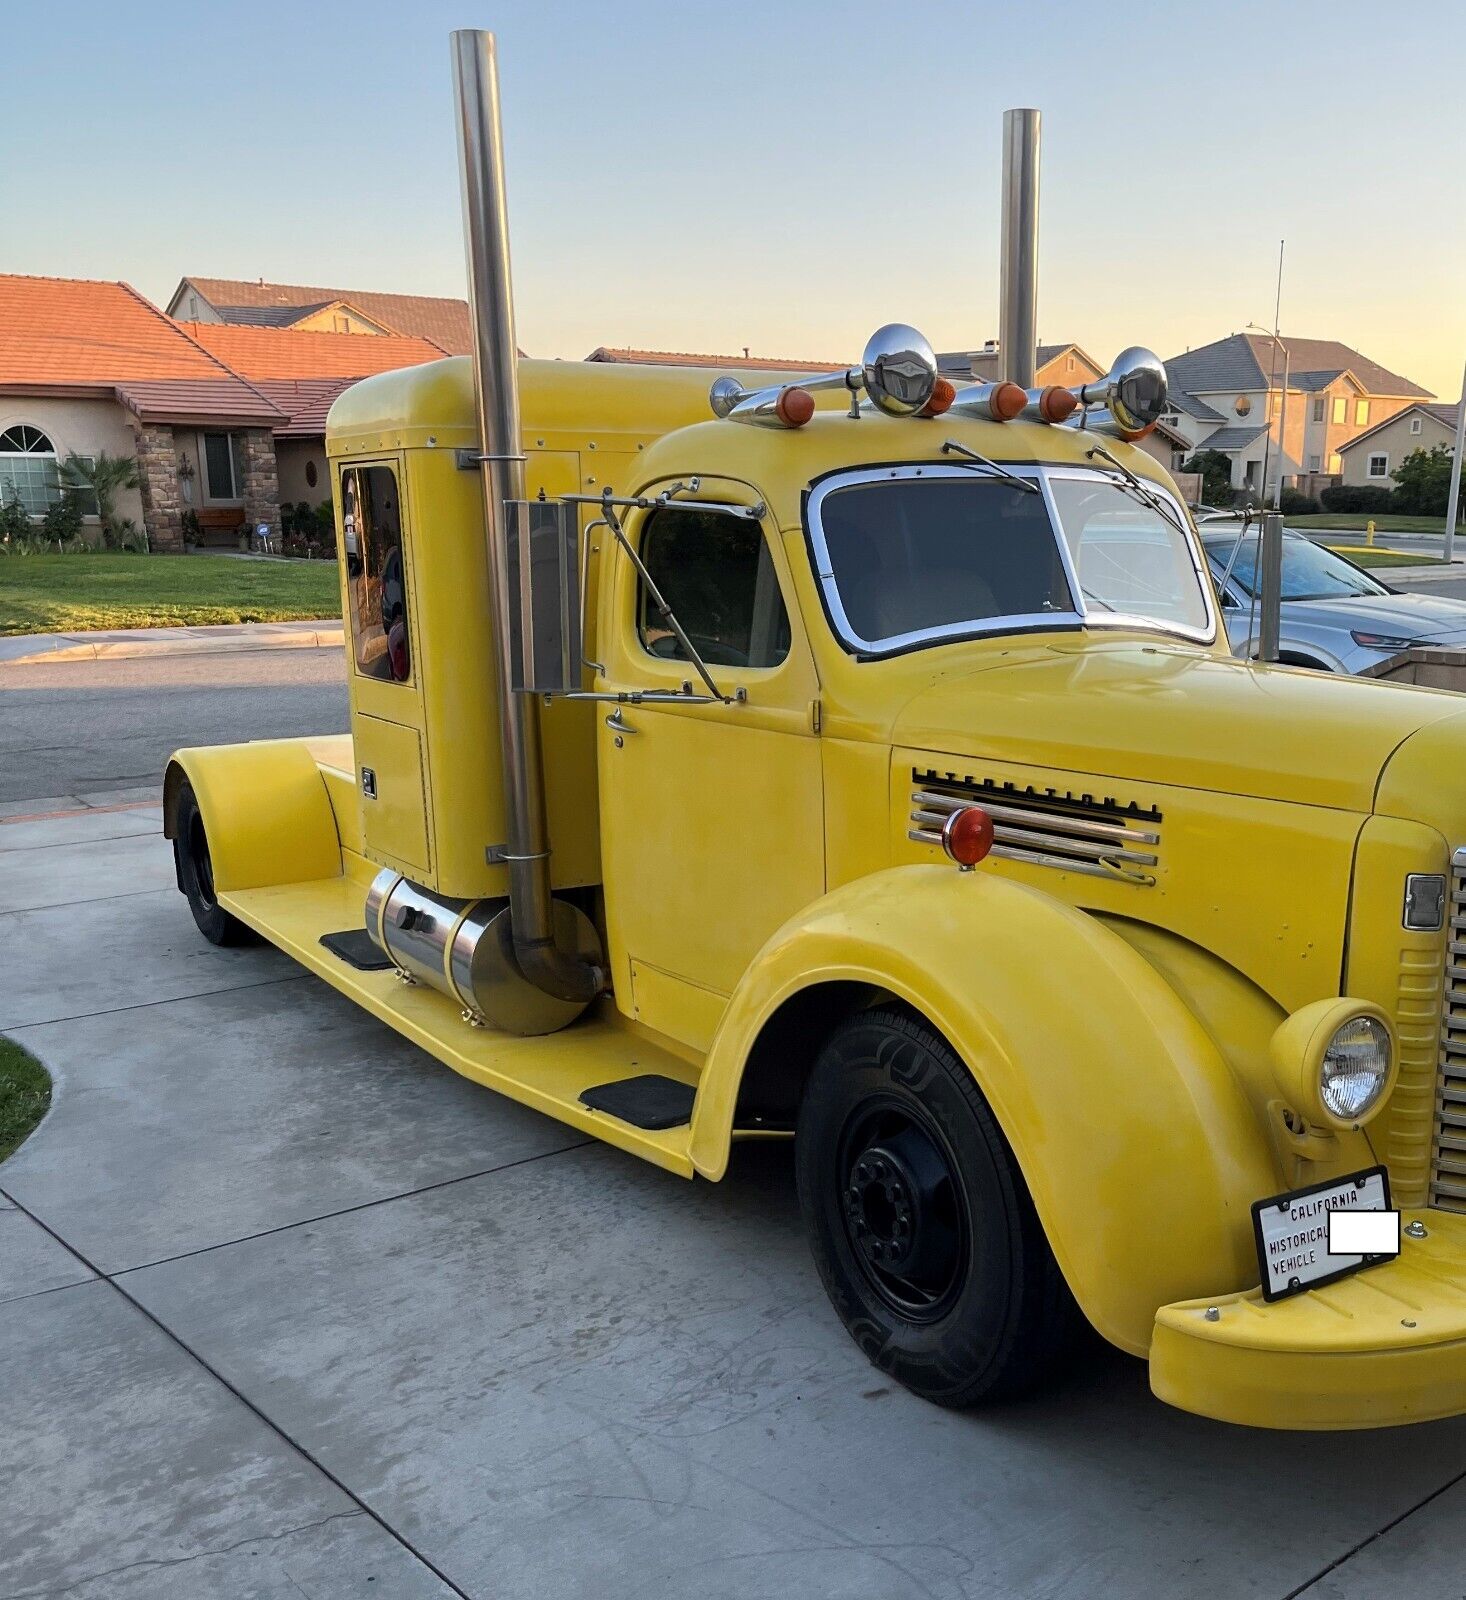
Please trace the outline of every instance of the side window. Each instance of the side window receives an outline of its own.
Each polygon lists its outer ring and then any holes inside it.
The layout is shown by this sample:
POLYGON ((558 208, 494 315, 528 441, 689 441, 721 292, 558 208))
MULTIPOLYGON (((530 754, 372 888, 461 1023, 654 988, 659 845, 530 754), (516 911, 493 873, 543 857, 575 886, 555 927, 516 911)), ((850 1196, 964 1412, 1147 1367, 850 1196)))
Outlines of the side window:
MULTIPOLYGON (((655 511, 645 522, 640 552, 643 563, 692 644, 709 665, 774 667, 786 658, 790 645, 790 625, 767 544, 758 522, 723 512, 701 511, 689 506, 655 511)), ((637 621, 640 641, 649 654, 662 659, 687 659, 680 642, 666 623, 643 584, 639 584, 637 621)))
POLYGON ((357 670, 362 676, 404 684, 412 677, 399 494, 396 473, 388 466, 372 466, 344 469, 341 479, 344 554, 348 581, 348 606, 357 670))

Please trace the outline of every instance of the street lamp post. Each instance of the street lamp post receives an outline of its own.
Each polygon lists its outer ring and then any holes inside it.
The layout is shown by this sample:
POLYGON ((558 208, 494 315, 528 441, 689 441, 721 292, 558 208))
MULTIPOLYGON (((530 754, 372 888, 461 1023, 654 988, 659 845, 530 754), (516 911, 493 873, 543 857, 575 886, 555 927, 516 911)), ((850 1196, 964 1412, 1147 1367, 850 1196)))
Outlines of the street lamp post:
MULTIPOLYGON (((1272 340, 1276 349, 1281 351, 1284 358, 1283 381, 1279 410, 1278 473, 1274 496, 1274 509, 1281 512, 1281 494, 1286 456, 1285 441, 1286 414, 1290 369, 1290 351, 1276 331, 1270 331, 1256 324, 1247 324, 1248 331, 1256 331, 1272 340)), ((1263 491, 1266 498, 1266 473, 1265 469, 1263 491)))

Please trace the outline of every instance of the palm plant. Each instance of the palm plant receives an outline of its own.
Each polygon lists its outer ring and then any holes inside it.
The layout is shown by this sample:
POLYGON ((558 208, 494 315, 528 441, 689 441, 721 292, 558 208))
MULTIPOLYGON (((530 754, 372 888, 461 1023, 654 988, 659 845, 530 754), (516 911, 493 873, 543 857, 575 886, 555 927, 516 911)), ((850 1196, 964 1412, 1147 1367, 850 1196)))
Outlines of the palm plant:
POLYGON ((81 457, 74 452, 68 455, 62 464, 62 471, 73 484, 90 490, 95 499, 105 547, 110 549, 119 547, 124 531, 116 512, 116 497, 119 491, 139 486, 138 468, 135 458, 114 456, 105 451, 92 458, 81 457))

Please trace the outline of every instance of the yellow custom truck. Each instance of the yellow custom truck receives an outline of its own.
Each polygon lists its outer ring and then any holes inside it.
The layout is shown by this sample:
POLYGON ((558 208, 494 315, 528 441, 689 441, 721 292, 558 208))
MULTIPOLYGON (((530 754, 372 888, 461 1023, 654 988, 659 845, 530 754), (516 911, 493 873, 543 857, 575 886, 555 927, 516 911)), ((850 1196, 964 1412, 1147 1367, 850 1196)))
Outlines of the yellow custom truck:
POLYGON ((454 35, 476 355, 367 379, 337 400, 328 424, 351 682, 350 736, 179 750, 166 771, 166 828, 198 927, 218 944, 260 934, 456 1071, 686 1178, 720 1179, 735 1139, 793 1137, 799 1196, 815 1260, 837 1312, 871 1360, 922 1396, 956 1406, 1031 1388, 1061 1357, 1080 1318, 1149 1365, 1155 1394, 1181 1408, 1240 1423, 1293 1429, 1380 1426, 1466 1411, 1466 849, 1466 708, 1451 694, 1248 663, 1231 656, 1195 532, 1164 470, 1130 442, 1164 406, 1164 371, 1143 351, 1128 351, 1104 383, 1076 392, 945 384, 918 333, 884 328, 850 370, 752 388, 675 369, 627 369, 516 359, 492 41, 454 35), (1399 1208, 1400 1253, 1328 1256, 1329 1212, 1399 1208))

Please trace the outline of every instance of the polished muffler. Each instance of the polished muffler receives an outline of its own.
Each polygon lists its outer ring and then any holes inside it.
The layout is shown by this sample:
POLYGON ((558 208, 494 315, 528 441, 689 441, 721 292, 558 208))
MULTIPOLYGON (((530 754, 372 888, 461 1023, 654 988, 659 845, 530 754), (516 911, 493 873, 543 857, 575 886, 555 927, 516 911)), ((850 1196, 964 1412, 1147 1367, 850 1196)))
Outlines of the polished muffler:
MULTIPOLYGON (((563 1014, 554 1014, 554 1000, 528 985, 516 961, 508 899, 499 897, 464 900, 437 895, 388 868, 378 872, 367 893, 364 916, 369 935, 404 978, 429 985, 459 1004, 466 1022, 520 1035, 548 1033, 566 1025, 584 1008, 580 1002, 562 1000, 563 1014)), ((601 948, 594 925, 577 907, 558 899, 552 901, 556 940, 562 949, 590 958, 601 948)))

